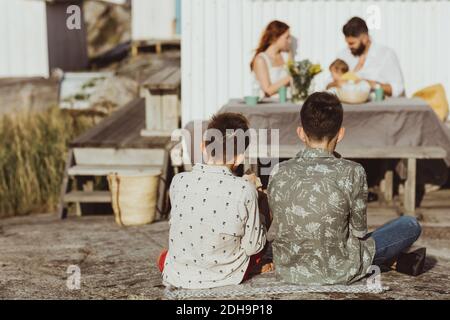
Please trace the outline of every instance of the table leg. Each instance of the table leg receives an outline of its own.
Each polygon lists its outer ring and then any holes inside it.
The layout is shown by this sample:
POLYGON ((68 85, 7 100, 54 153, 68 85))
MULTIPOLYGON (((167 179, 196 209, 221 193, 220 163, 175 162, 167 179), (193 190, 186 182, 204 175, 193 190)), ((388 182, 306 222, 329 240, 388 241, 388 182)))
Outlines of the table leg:
POLYGON ((407 161, 407 178, 405 183, 405 187, 404 204, 405 214, 410 215, 415 215, 415 211, 416 183, 416 158, 409 158, 407 161))

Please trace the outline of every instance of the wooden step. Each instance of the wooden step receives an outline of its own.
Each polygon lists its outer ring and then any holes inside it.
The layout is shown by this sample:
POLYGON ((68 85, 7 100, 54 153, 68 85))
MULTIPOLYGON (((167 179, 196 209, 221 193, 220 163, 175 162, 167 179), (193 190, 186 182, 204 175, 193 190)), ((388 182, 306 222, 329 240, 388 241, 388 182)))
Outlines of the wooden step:
POLYGON ((110 203, 111 201, 111 195, 109 191, 73 191, 64 195, 64 202, 67 203, 110 203))
POLYGON ((123 165, 76 165, 68 168, 68 176, 106 176, 111 173, 116 173, 124 175, 133 175, 142 174, 157 175, 161 173, 161 166, 137 165, 131 165, 129 166, 123 165))

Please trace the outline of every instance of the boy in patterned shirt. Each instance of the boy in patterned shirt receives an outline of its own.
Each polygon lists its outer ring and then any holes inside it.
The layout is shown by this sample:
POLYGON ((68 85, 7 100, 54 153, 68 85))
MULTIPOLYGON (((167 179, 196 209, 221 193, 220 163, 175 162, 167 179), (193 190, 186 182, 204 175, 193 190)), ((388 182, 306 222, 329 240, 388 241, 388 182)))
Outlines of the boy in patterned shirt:
MULTIPOLYGON (((325 92, 317 92, 308 97, 300 110, 301 126, 297 130, 298 135, 307 147, 298 153, 294 158, 279 164, 272 172, 268 187, 269 195, 269 205, 274 217, 276 237, 273 243, 273 258, 276 272, 284 280, 291 283, 316 285, 349 284, 363 278, 372 264, 383 265, 398 257, 402 251, 412 245, 422 232, 416 218, 404 216, 390 222, 371 233, 367 234, 367 196, 368 192, 365 171, 360 164, 342 158, 334 151, 337 143, 343 139, 345 131, 342 126, 343 116, 342 105, 335 95, 325 92)), ((420 258, 422 264, 425 255, 420 258)))

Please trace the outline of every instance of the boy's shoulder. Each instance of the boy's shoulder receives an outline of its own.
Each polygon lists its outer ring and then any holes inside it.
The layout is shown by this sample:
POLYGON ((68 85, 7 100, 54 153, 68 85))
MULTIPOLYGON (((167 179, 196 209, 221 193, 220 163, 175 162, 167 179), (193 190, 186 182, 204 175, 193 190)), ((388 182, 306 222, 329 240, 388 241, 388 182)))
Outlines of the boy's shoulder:
POLYGON ((335 158, 339 166, 347 169, 349 173, 357 174, 366 175, 364 167, 359 163, 348 159, 342 158, 335 158))
POLYGON ((286 160, 276 164, 273 168, 270 173, 270 177, 273 178, 278 175, 284 172, 288 169, 292 167, 295 163, 295 158, 291 158, 291 159, 286 160))
POLYGON ((198 178, 203 177, 206 179, 221 180, 225 182, 223 186, 226 187, 230 187, 234 190, 238 191, 241 193, 253 194, 257 193, 255 185, 242 177, 231 175, 213 175, 196 171, 187 171, 176 174, 172 179, 172 185, 182 184, 185 181, 198 181, 198 178))
MULTIPOLYGON (((327 165, 331 168, 333 167, 346 174, 357 174, 366 175, 365 171, 362 165, 354 161, 340 157, 334 157, 332 158, 328 158, 326 162, 318 160, 316 164, 327 165)), ((302 166, 295 157, 290 159, 282 162, 275 165, 270 174, 271 178, 284 173, 289 173, 290 169, 296 168, 299 170, 306 170, 307 166, 302 166)))

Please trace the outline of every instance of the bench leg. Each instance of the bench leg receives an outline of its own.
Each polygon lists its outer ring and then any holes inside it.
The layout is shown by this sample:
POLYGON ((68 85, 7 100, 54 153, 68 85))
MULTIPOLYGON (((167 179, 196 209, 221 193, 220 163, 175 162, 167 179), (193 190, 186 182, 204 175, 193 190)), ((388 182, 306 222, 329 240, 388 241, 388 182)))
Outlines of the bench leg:
POLYGON ((67 216, 67 210, 68 210, 67 206, 64 202, 64 195, 68 192, 70 191, 70 183, 68 174, 68 170, 72 165, 74 163, 74 159, 73 150, 69 149, 66 161, 65 166, 60 194, 60 197, 58 209, 58 214, 61 219, 65 219, 67 216))
POLYGON ((393 171, 391 170, 387 170, 389 171, 386 171, 384 179, 384 197, 387 202, 391 202, 393 199, 393 171))
POLYGON ((157 54, 161 54, 162 50, 162 44, 163 43, 159 42, 155 45, 156 52, 157 54))
POLYGON ((132 57, 134 57, 138 55, 138 45, 134 43, 131 46, 131 53, 132 57))
POLYGON ((407 161, 407 178, 405 183, 405 187, 404 204, 405 214, 410 215, 415 215, 415 211, 416 183, 416 159, 410 157, 407 161))
POLYGON ((166 217, 168 213, 168 194, 169 190, 168 179, 168 171, 170 163, 170 151, 167 149, 164 153, 163 165, 162 166, 161 175, 158 187, 157 205, 156 212, 157 213, 156 220, 160 220, 166 217))
POLYGON ((82 215, 81 203, 80 202, 76 202, 75 204, 76 216, 81 217, 82 215))

